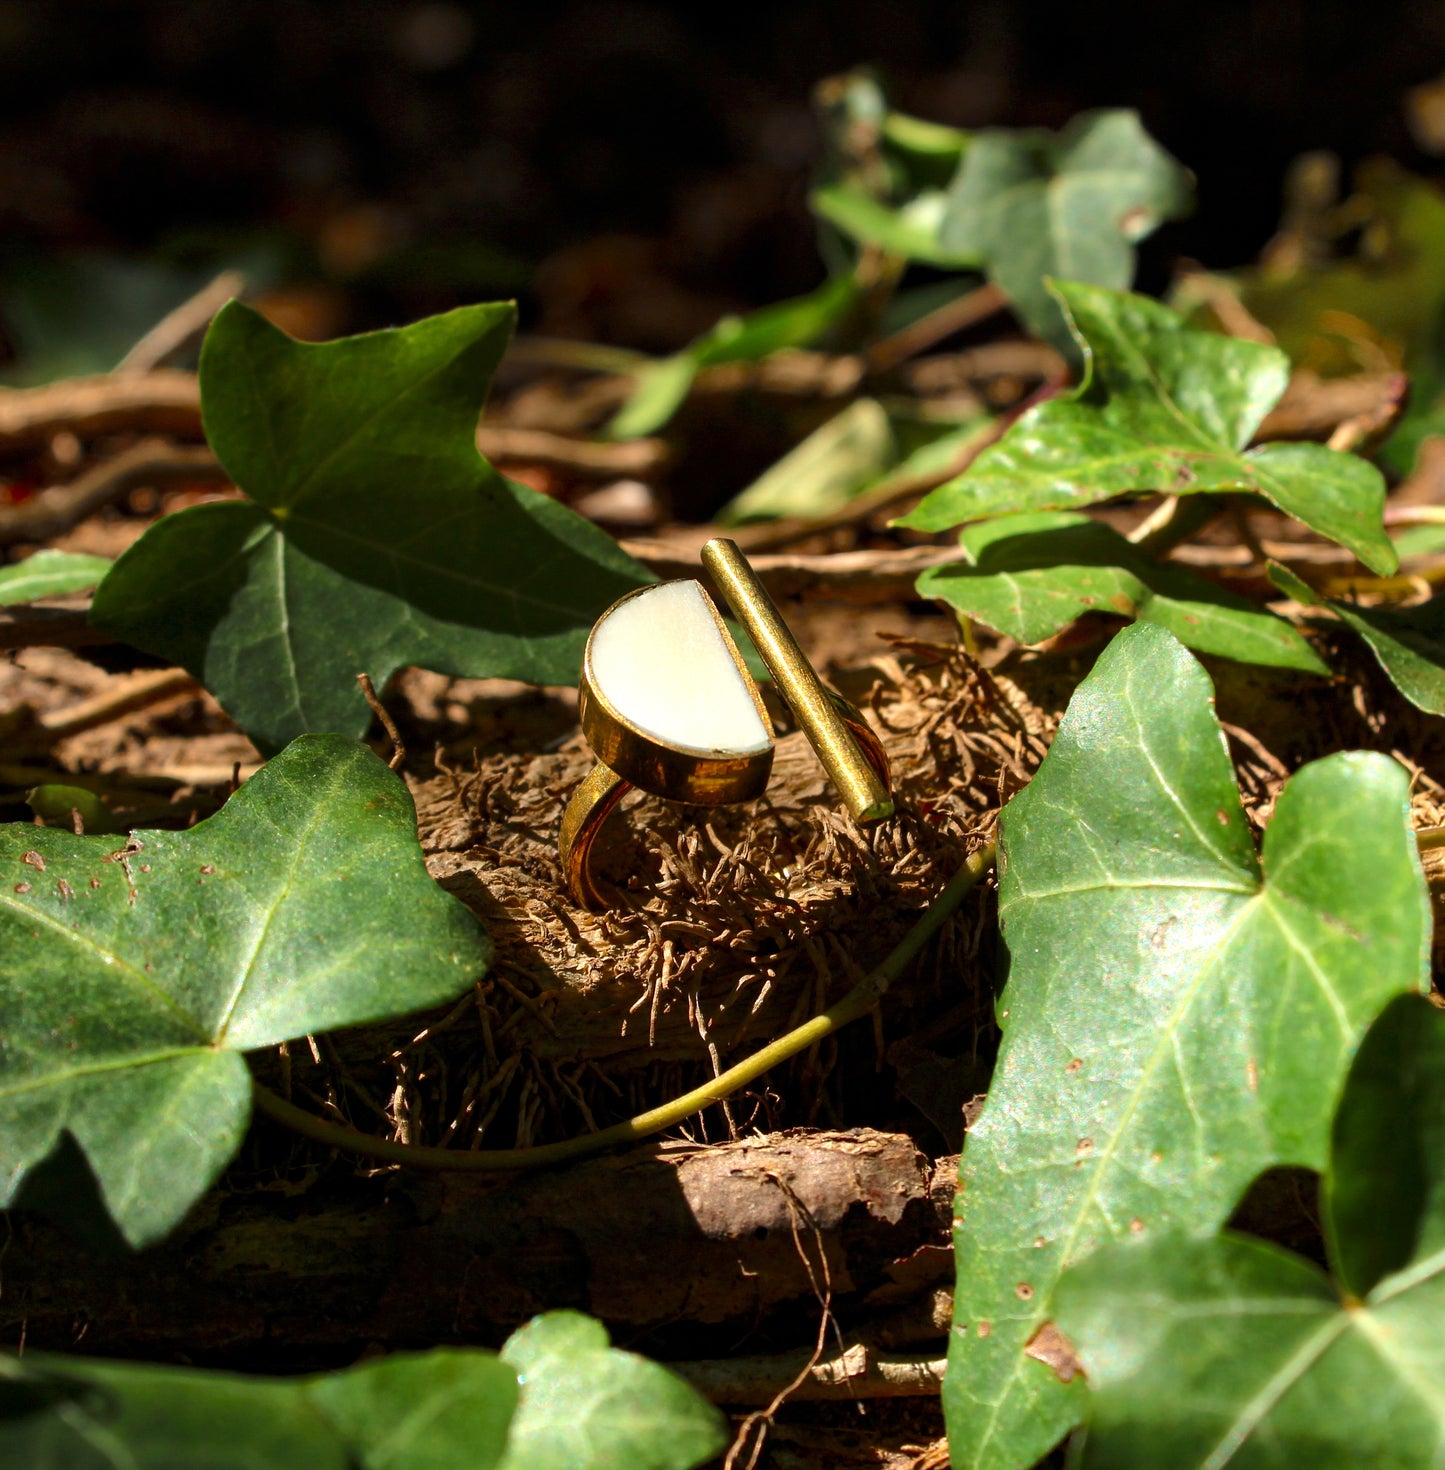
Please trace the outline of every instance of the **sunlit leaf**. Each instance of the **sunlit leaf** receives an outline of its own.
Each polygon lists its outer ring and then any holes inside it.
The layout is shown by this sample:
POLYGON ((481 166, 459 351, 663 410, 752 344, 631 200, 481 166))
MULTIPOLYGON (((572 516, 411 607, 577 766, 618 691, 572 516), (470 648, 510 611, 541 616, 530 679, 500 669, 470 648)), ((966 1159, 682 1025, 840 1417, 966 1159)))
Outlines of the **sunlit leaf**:
POLYGON ((1177 314, 1146 297, 1060 280, 1051 284, 1087 356, 1085 379, 1075 393, 1038 404, 1023 415, 998 444, 988 448, 964 474, 933 491, 900 524, 932 531, 1003 513, 1076 508, 1132 491, 1193 492, 1246 491, 1263 495, 1284 511, 1353 551, 1365 564, 1382 573, 1394 571, 1398 557, 1382 525, 1385 485, 1377 468, 1355 456, 1308 443, 1272 443, 1245 448, 1264 416, 1282 394, 1288 379, 1288 361, 1276 348, 1188 328, 1177 314))
POLYGON ((491 950, 473 915, 427 876, 407 788, 376 756, 348 739, 330 735, 301 738, 263 768, 215 815, 187 831, 138 831, 123 849, 115 839, 14 823, 0 829, 0 1206, 12 1203, 26 1176, 68 1133, 80 1147, 118 1229, 135 1245, 154 1241, 175 1225, 232 1156, 250 1120, 251 1082, 242 1052, 326 1029, 404 1014, 455 997, 485 971, 491 950))
POLYGON ((686 398, 696 374, 703 369, 732 362, 754 362, 785 348, 808 346, 851 309, 859 293, 852 276, 843 275, 830 280, 810 294, 765 307, 742 316, 728 316, 679 353, 646 366, 637 373, 634 392, 608 426, 607 434, 615 440, 649 435, 663 426, 686 398))
POLYGON ((1376 753, 1338 753, 1301 768, 1282 789, 1260 855, 1249 835, 1206 673, 1166 630, 1142 622, 1120 632, 1075 695, 1039 773, 1003 813, 999 903, 1009 976, 998 1007, 1005 1034, 985 1108, 964 1146, 955 1238, 958 1280, 945 1405, 956 1467, 1031 1467, 1083 1414, 1082 1380, 1065 1384, 1025 1349, 1051 1316, 1058 1274, 1108 1240, 1216 1230, 1255 1174, 1277 1163, 1323 1168, 1336 1093, 1365 1028, 1392 995, 1427 988, 1430 905, 1408 821, 1408 773, 1376 753))
POLYGON ((1079 617, 1095 612, 1159 624, 1190 648, 1247 662, 1326 673, 1328 668, 1294 627, 1178 564, 1157 561, 1109 527, 1075 512, 1038 512, 980 522, 963 530, 960 539, 967 560, 931 568, 919 577, 919 596, 934 598, 1024 644, 1036 644, 1057 633, 1079 617))
POLYGON ((379 687, 400 665, 416 664, 445 673, 574 683, 590 624, 616 597, 651 578, 607 536, 563 505, 498 476, 474 449, 475 421, 513 320, 509 305, 469 306, 410 326, 322 344, 299 344, 244 306, 232 302, 213 322, 201 356, 201 393, 206 432, 220 460, 251 500, 200 505, 161 519, 118 561, 95 595, 91 620, 118 638, 187 667, 264 750, 275 750, 302 732, 328 730, 359 736, 372 718, 355 678, 366 671, 379 687))
POLYGON ((722 1416, 681 1379, 655 1362, 611 1347, 606 1329, 593 1319, 569 1310, 539 1316, 512 1335, 502 1350, 502 1359, 515 1369, 523 1390, 502 1470, 688 1470, 718 1454, 728 1441, 722 1416))
POLYGON ((85 590, 98 584, 113 564, 109 558, 51 550, 42 550, 20 562, 0 567, 0 605, 19 603, 85 590))
POLYGON ((1327 1470, 1421 1470, 1438 1464, 1445 1435, 1445 1343, 1438 1328, 1445 1308, 1445 1018, 1422 1000, 1409 998, 1388 1008, 1362 1044, 1336 1117, 1326 1196, 1334 1282, 1312 1264, 1266 1243, 1227 1233, 1213 1239, 1170 1238, 1107 1246, 1063 1278, 1057 1300, 1060 1324, 1080 1352, 1092 1389, 1092 1421, 1081 1459, 1083 1467, 1272 1470, 1306 1466, 1327 1470))
POLYGON ((717 513, 718 524, 732 525, 787 516, 812 519, 838 508, 894 464, 897 458, 897 444, 887 413, 875 399, 861 398, 822 425, 717 513))

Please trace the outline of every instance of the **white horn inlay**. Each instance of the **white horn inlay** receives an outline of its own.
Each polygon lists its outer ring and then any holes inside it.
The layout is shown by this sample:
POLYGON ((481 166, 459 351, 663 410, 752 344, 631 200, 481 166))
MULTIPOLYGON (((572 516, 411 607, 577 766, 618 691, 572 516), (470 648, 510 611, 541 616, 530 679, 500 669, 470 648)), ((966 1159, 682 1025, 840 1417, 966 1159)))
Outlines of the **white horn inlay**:
POLYGON ((697 750, 744 755, 768 749, 772 737, 760 717, 745 675, 739 670, 700 584, 687 580, 661 584, 631 598, 597 624, 591 636, 590 673, 593 686, 617 712, 647 734, 670 744, 697 750))

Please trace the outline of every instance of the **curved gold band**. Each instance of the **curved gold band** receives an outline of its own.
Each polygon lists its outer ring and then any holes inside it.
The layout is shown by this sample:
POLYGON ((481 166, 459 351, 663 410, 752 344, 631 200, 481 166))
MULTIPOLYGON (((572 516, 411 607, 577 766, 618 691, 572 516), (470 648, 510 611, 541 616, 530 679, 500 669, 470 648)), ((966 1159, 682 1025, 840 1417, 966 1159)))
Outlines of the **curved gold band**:
MULTIPOLYGON (((593 845, 612 813, 634 786, 599 760, 574 790, 562 817, 558 846, 566 888, 577 905, 596 912, 617 905, 617 892, 593 872, 591 862, 593 845)), ((851 703, 832 690, 824 691, 884 788, 891 796, 891 779, 886 752, 874 731, 851 703)))

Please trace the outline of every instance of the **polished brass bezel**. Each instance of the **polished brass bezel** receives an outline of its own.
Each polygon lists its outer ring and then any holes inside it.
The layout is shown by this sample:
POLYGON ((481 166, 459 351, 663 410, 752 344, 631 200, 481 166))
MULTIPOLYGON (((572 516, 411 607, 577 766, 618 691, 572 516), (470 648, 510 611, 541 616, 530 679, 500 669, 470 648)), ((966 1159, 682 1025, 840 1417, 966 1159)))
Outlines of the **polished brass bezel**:
POLYGON ((582 729, 598 760, 629 784, 657 796, 674 801, 709 806, 743 802, 760 796, 767 787, 774 756, 774 730, 759 690, 713 600, 699 582, 699 590, 752 697, 770 742, 764 750, 744 755, 692 748, 670 743, 640 728, 617 710, 595 684, 592 667, 593 641, 597 630, 622 604, 656 589, 657 584, 633 590, 612 604, 595 623, 587 642, 579 686, 579 713, 582 729))

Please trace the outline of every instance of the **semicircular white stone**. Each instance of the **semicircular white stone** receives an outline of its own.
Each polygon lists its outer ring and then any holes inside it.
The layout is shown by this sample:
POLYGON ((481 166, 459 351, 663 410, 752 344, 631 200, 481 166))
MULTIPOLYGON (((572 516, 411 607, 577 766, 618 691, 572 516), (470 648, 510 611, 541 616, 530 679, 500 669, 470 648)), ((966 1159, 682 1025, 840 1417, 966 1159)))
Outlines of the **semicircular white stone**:
POLYGON ((699 583, 688 580, 660 584, 626 601, 596 626, 591 637, 590 677, 595 688, 617 711, 645 732, 672 745, 729 754, 750 755, 768 748, 772 739, 758 712, 746 677, 738 668, 699 583))

